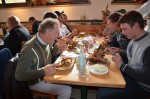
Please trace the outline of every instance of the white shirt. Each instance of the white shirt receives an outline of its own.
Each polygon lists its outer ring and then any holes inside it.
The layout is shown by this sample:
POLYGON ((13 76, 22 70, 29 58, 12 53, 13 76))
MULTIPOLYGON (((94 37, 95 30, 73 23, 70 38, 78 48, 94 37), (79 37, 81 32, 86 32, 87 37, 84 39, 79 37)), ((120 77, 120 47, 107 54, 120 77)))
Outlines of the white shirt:
POLYGON ((141 6, 137 11, 138 11, 143 15, 141 16, 146 17, 150 12, 150 0, 149 0, 141 6))
POLYGON ((67 28, 66 25, 62 24, 62 25, 59 29, 59 34, 63 37, 67 36, 70 32, 67 28))
MULTIPOLYGON (((149 0, 141 6, 137 11, 138 11, 142 14, 143 18, 147 16, 150 12, 150 0, 149 0)), ((147 24, 145 28, 143 29, 146 31, 149 33, 150 33, 150 22, 148 18, 147 20, 147 24)))

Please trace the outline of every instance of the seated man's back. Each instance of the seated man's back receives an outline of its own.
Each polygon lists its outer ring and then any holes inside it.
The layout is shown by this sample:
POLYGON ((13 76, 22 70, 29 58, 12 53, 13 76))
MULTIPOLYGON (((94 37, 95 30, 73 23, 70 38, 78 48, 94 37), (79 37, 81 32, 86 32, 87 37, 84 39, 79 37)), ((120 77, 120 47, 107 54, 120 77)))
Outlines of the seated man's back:
POLYGON ((21 26, 18 18, 14 16, 12 16, 8 18, 8 24, 10 29, 9 34, 4 40, 4 46, 5 48, 9 48, 13 55, 13 56, 20 52, 23 44, 23 41, 28 41, 31 37, 29 32, 28 29, 24 28, 26 27, 21 26))

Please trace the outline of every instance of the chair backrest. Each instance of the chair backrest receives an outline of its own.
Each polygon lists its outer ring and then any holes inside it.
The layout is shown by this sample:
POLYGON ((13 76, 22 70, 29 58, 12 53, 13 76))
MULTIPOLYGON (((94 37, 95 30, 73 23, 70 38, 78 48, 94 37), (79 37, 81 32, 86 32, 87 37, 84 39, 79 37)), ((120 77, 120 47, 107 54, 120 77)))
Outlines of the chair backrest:
POLYGON ((32 95, 28 86, 26 82, 21 82, 16 80, 15 77, 15 72, 17 65, 17 63, 19 59, 19 54, 16 55, 16 56, 11 59, 6 67, 6 69, 4 75, 4 87, 5 95, 5 99, 32 99, 32 95))
POLYGON ((3 92, 4 88, 3 90, 4 83, 3 85, 4 77, 4 73, 6 66, 7 65, 9 61, 12 57, 10 50, 8 48, 4 48, 0 50, 0 94, 3 95, 3 92))

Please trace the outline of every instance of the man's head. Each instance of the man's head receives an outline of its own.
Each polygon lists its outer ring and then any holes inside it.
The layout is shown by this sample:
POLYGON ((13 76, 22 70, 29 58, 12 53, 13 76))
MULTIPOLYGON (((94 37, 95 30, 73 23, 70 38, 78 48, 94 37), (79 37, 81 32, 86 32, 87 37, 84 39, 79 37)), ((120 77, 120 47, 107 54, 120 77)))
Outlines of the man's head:
POLYGON ((63 19, 64 21, 63 16, 64 11, 60 12, 59 11, 55 11, 56 15, 57 14, 59 22, 62 23, 63 23, 63 19))
POLYGON ((27 20, 32 24, 34 24, 35 20, 36 21, 35 17, 31 17, 27 20))
POLYGON ((111 12, 107 9, 103 10, 101 12, 101 18, 105 24, 106 22, 107 24, 107 18, 110 14, 111 12))
POLYGON ((122 15, 128 12, 127 11, 126 9, 120 9, 116 11, 114 11, 120 13, 122 15))
POLYGON ((52 44, 54 43, 54 39, 55 41, 58 37, 59 31, 59 21, 57 19, 47 18, 41 22, 38 29, 39 33, 39 36, 40 34, 43 38, 43 41, 48 44, 50 44, 48 43, 52 44))
POLYGON ((119 22, 120 24, 121 30, 122 28, 122 32, 126 37, 127 35, 127 38, 131 39, 135 37, 137 33, 141 30, 144 30, 144 20, 142 16, 139 12, 135 11, 130 11, 128 12, 120 18, 119 22))
POLYGON ((66 24, 68 19, 66 14, 63 14, 63 20, 64 24, 66 24))
POLYGON ((117 31, 118 26, 119 28, 118 20, 119 20, 121 16, 122 15, 116 12, 111 14, 107 17, 107 23, 110 31, 113 32, 117 31))
POLYGON ((20 25, 20 21, 18 17, 16 16, 10 16, 7 21, 8 25, 10 30, 14 28, 19 25, 20 25))
POLYGON ((43 16, 43 20, 47 18, 51 18, 56 19, 58 18, 57 14, 52 12, 45 12, 43 16))

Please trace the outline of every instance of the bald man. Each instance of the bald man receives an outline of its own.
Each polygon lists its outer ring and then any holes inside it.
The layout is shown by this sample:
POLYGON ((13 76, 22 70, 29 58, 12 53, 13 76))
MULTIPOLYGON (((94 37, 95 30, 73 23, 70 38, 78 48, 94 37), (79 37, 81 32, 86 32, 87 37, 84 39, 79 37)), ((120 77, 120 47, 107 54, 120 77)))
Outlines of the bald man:
POLYGON ((23 26, 21 26, 19 18, 16 16, 10 16, 7 21, 9 29, 9 35, 6 36, 6 38, 4 38, 4 46, 5 48, 9 48, 12 53, 13 57, 14 56, 21 51, 22 45, 31 38, 28 29, 27 29, 23 26))

